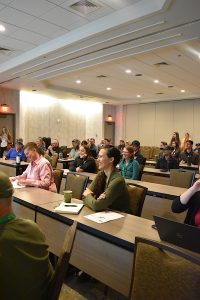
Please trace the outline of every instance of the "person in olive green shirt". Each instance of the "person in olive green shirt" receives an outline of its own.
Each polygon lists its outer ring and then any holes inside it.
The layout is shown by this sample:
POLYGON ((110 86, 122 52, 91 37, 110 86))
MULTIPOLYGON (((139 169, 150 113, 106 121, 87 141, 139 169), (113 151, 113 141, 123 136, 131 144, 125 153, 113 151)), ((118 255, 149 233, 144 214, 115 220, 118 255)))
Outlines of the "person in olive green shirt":
POLYGON ((95 211, 101 211, 107 209, 111 209, 115 210, 130 213, 130 200, 128 190, 124 179, 116 168, 116 166, 119 162, 121 158, 120 151, 115 147, 110 145, 106 145, 100 150, 98 158, 99 167, 100 171, 95 178, 89 187, 85 191, 83 194, 83 199, 85 204, 89 207, 95 211))
POLYGON ((37 224, 29 220, 17 218, 13 212, 12 207, 12 201, 13 187, 8 177, 4 173, 0 172, 0 298, 3 300, 46 300, 48 287, 53 275, 53 269, 49 260, 48 246, 45 241, 45 237, 38 227, 37 224))

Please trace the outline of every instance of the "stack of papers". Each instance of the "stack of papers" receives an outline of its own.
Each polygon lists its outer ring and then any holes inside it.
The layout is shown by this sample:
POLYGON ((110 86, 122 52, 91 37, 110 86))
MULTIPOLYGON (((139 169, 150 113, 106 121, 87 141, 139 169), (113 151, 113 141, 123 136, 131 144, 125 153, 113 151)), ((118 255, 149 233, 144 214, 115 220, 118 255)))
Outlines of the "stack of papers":
POLYGON ((14 189, 19 189, 27 187, 23 185, 19 185, 17 180, 13 181, 12 180, 12 184, 14 189))
POLYGON ((85 216, 84 217, 88 219, 97 223, 103 223, 107 222, 124 217, 124 215, 121 215, 121 214, 110 211, 102 211, 104 212, 100 212, 85 216))
POLYGON ((70 203, 62 202, 59 206, 54 209, 55 212, 59 213, 63 213, 63 214, 67 213, 72 214, 78 214, 82 208, 84 204, 70 203))

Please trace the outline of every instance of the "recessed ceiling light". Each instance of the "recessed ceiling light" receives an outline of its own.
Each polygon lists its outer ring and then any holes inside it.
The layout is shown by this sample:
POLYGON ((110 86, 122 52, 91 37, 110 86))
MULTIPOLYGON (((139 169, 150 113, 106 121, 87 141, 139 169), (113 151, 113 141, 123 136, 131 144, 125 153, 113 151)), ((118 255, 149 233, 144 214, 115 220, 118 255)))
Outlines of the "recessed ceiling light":
POLYGON ((0 30, 1 32, 5 31, 5 27, 2 25, 0 25, 0 30))
POLYGON ((129 69, 127 69, 124 71, 128 74, 132 73, 133 72, 129 69))
POLYGON ((106 90, 110 91, 111 89, 111 87, 107 87, 106 90))
POLYGON ((199 60, 200 59, 200 55, 198 55, 199 60))
POLYGON ((139 94, 138 93, 137 98, 141 98, 141 95, 139 94))
POLYGON ((154 82, 155 83, 159 83, 159 80, 155 79, 154 82))
POLYGON ((181 93, 185 93, 185 89, 181 89, 180 91, 181 93))
POLYGON ((76 80, 76 83, 79 84, 83 81, 80 80, 76 80))

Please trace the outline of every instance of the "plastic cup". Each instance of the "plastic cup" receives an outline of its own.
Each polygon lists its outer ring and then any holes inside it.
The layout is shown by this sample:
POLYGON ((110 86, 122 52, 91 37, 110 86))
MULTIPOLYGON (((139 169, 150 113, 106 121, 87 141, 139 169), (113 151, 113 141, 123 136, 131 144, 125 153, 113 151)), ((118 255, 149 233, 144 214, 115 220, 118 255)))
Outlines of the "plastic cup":
POLYGON ((63 191, 64 196, 64 200, 66 203, 70 203, 72 198, 72 191, 68 190, 64 190, 66 191, 63 191))

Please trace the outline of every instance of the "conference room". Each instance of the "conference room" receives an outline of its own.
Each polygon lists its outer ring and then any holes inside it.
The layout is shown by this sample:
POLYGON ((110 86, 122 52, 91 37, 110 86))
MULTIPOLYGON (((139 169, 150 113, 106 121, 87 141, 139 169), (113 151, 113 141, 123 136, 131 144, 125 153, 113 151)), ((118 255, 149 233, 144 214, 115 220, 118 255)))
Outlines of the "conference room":
MULTIPOLYGON (((41 137, 50 143, 58 142, 59 152, 55 155, 50 153, 49 163, 53 172, 58 193, 54 193, 39 187, 14 188, 13 209, 17 218, 29 219, 44 233, 51 255, 51 263, 57 268, 51 283, 55 283, 57 274, 64 274, 59 287, 50 285, 48 299, 127 299, 158 299, 152 288, 155 279, 157 291, 168 299, 186 299, 174 284, 179 277, 183 288, 182 274, 188 273, 190 290, 184 291, 193 299, 199 299, 200 292, 195 280, 199 274, 199 253, 192 246, 188 249, 163 240, 156 229, 154 215, 175 224, 192 227, 191 231, 199 238, 198 226, 184 224, 188 211, 178 213, 171 209, 172 203, 182 195, 198 189, 199 169, 197 164, 181 162, 178 170, 165 170, 155 168, 160 150, 161 141, 166 141, 169 146, 174 132, 178 132, 181 141, 187 132, 193 142, 193 150, 200 141, 200 104, 199 67, 200 60, 199 21, 200 4, 198 0, 106 0, 91 0, 87 1, 67 0, 37 0, 0 0, 0 100, 1 146, 3 153, 0 159, 0 170, 10 177, 19 176, 30 167, 30 160, 18 162, 6 158, 8 148, 16 148, 16 140, 22 139, 24 147, 28 142, 35 142, 41 137), (95 213, 86 201, 78 214, 56 212, 55 210, 64 200, 65 190, 72 190, 72 205, 82 205, 82 196, 89 187, 94 185, 96 172, 69 172, 74 160, 69 154, 75 143, 95 139, 95 146, 101 145, 105 138, 117 148, 121 139, 130 147, 133 141, 140 141, 140 151, 146 160, 137 179, 125 179, 131 201, 135 207, 128 212, 113 209, 109 211, 114 219, 101 224, 93 220, 95 213), (169 275, 173 279, 166 288, 159 280, 157 271, 150 273, 152 261, 149 257, 149 248, 155 252, 155 267, 160 264, 160 255, 172 252, 181 266, 178 275, 173 269, 169 275), (144 247, 144 260, 142 265, 137 264, 140 248, 144 247), (66 247, 64 272, 61 258, 57 260, 64 246, 66 247), (136 204, 138 193, 141 202, 136 204), (185 175, 190 177, 185 185, 185 175), (146 276, 146 280, 141 280, 142 274, 146 276), (78 180, 74 188, 73 179, 78 180), (190 280, 195 282, 190 286, 190 280), (3 143, 6 134, 7 140, 3 143)), ((99 153, 98 158, 94 158, 98 168, 102 158, 99 153)), ((188 245, 198 239, 187 240, 188 245)), ((164 228, 170 228, 170 224, 165 223, 164 228)), ((29 156, 30 149, 23 151, 29 156)))

